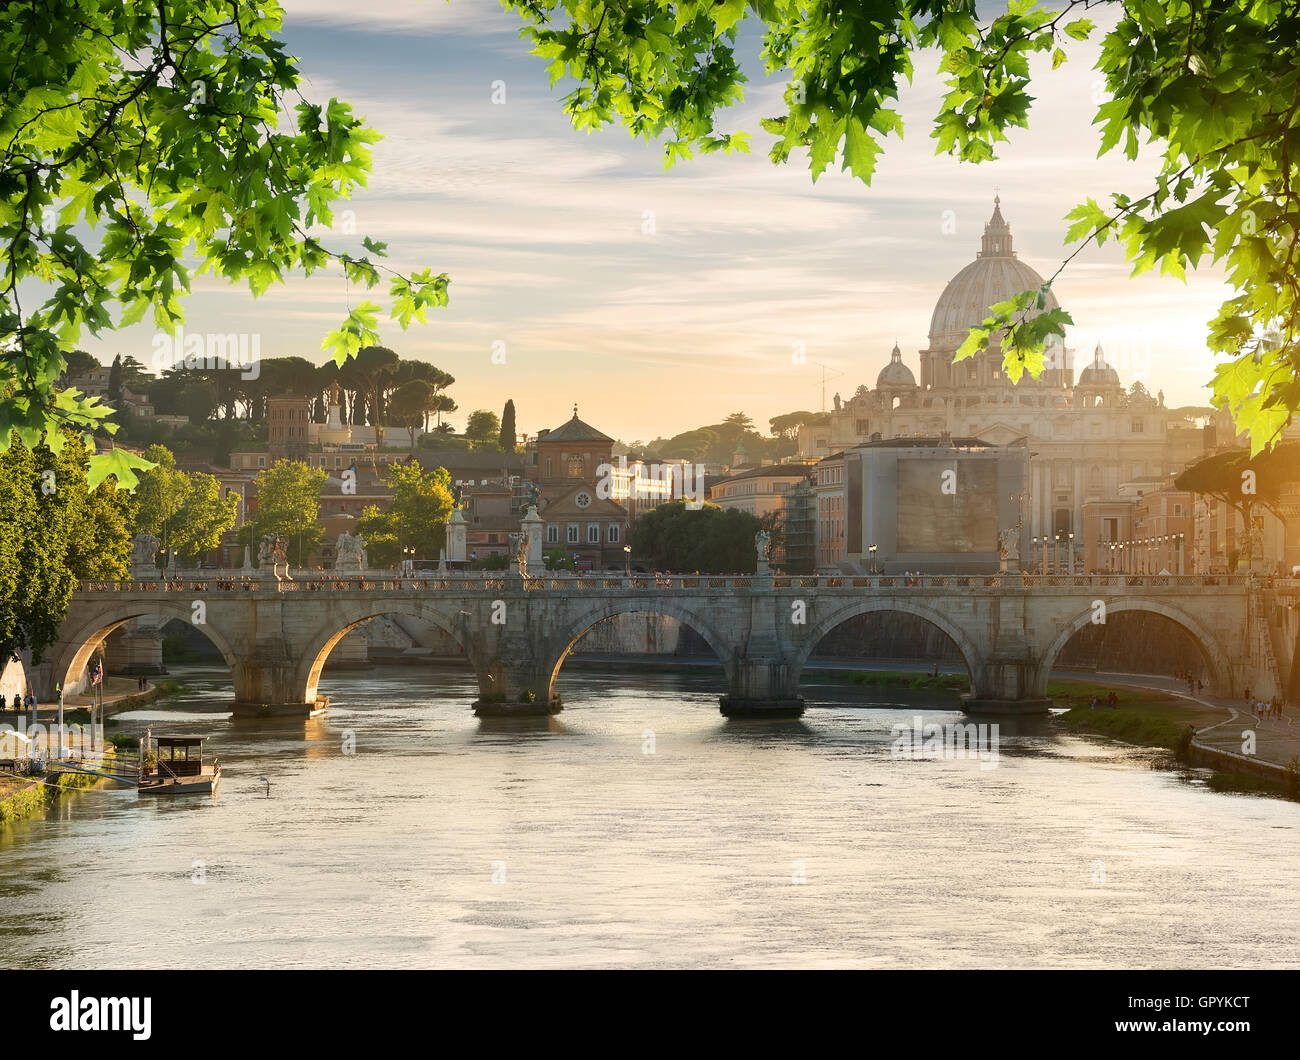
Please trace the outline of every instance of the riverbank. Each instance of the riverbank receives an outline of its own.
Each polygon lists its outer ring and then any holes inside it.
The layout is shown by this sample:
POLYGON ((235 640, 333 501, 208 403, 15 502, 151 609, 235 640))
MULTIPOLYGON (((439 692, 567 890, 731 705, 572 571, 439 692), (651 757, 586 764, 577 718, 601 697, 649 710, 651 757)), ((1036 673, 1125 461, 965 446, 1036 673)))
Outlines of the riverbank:
POLYGON ((1098 735, 1132 744, 1166 750, 1182 765, 1209 768, 1208 788, 1220 792, 1279 796, 1300 802, 1300 733, 1293 734, 1285 722, 1271 723, 1278 728, 1267 741, 1253 716, 1246 716, 1225 702, 1189 696, 1172 690, 1098 682, 1054 681, 1049 686, 1049 697, 1066 711, 1056 716, 1056 723, 1072 732, 1098 735), (1254 749, 1252 756, 1241 753, 1248 731, 1252 734, 1254 749), (1118 701, 1114 711, 1107 706, 1107 696, 1114 690, 1118 701), (1101 701, 1097 710, 1089 706, 1094 695, 1101 701), (1289 746, 1288 736, 1297 746, 1289 746), (1217 746, 1225 741, 1232 746, 1217 746))
MULTIPOLYGON (((110 717, 183 692, 185 687, 175 680, 164 680, 148 686, 146 690, 140 691, 135 678, 109 677, 104 695, 104 716, 110 717)), ((89 692, 64 696, 64 724, 89 723, 89 708, 94 700, 89 692)), ((37 721, 41 723, 57 723, 58 711, 57 704, 42 703, 37 706, 37 721)), ((30 718, 30 711, 17 712, 0 709, 0 722, 12 722, 20 716, 30 718)))
POLYGON ((9 776, 0 777, 0 827, 41 813, 68 791, 88 788, 100 782, 100 778, 90 775, 64 772, 51 777, 41 776, 16 778, 9 776))

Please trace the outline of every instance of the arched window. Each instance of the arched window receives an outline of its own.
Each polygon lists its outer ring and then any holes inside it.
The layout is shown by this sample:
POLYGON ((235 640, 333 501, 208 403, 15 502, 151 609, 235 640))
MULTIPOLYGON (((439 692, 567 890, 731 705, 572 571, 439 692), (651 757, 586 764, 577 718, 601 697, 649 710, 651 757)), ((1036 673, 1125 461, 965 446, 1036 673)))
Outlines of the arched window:
POLYGON ((584 464, 583 458, 579 455, 570 455, 567 460, 567 473, 569 478, 581 478, 583 474, 584 464))

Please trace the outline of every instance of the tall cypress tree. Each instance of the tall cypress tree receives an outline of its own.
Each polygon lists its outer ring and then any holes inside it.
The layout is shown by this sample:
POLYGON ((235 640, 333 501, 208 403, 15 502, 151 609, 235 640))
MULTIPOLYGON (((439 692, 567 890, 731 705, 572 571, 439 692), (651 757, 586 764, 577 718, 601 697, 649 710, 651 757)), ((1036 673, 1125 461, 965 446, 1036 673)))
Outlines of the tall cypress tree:
POLYGON ((507 399, 503 410, 499 435, 499 441, 502 449, 508 452, 514 452, 516 445, 516 422, 515 407, 512 399, 507 399))
POLYGON ((108 398, 110 403, 117 403, 122 398, 122 359, 120 353, 115 356, 111 365, 108 386, 108 398))

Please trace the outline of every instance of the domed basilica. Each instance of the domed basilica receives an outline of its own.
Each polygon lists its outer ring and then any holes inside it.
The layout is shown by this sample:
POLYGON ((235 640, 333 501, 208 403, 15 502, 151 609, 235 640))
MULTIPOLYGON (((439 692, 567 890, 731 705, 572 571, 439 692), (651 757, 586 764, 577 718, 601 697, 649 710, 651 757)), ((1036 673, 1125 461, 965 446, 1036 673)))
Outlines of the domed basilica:
MULTIPOLYGON (((1025 440, 1030 452, 1026 529, 1028 535, 1065 535, 1081 529, 1084 503, 1119 498, 1123 484, 1160 481, 1199 455, 1204 444, 1200 431, 1164 407, 1163 394, 1153 398, 1140 382, 1127 390, 1117 371, 1107 364, 1100 345, 1076 379, 1072 351, 1057 342, 1045 351, 1046 370, 1036 379, 1026 373, 1014 384, 1002 369, 1002 352, 994 335, 988 351, 955 363, 953 357, 970 329, 986 319, 991 305, 1043 284, 1043 277, 1017 257, 1010 228, 996 199, 976 257, 949 281, 936 303, 930 322, 928 345, 919 351, 919 383, 896 343, 873 388, 863 385, 846 401, 837 393, 826 424, 801 428, 799 442, 802 457, 825 457, 859 445, 899 438, 974 439, 993 445, 1010 445, 1025 440)), ((1047 295, 1047 308, 1057 307, 1055 296, 1047 295)))

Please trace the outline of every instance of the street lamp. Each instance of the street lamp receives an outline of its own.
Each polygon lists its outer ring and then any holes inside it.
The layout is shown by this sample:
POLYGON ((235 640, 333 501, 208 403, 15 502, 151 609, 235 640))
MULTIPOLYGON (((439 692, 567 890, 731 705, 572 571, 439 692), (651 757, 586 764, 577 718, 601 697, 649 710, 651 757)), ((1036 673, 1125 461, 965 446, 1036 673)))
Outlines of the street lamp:
POLYGON ((1075 555, 1074 548, 1074 542, 1075 534, 1071 531, 1068 535, 1069 563, 1069 574, 1074 575, 1074 570, 1075 555))
POLYGON ((869 573, 874 575, 879 573, 876 563, 876 555, 878 548, 877 544, 871 543, 868 548, 869 558, 869 573))
POLYGON ((403 568, 406 573, 413 573, 413 568, 415 549, 413 546, 406 546, 402 548, 403 562, 403 568))
POLYGON ((630 556, 631 550, 630 545, 624 545, 623 550, 625 554, 625 575, 630 578, 630 556))

